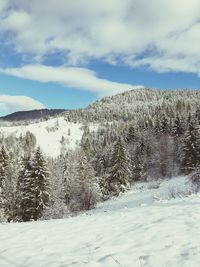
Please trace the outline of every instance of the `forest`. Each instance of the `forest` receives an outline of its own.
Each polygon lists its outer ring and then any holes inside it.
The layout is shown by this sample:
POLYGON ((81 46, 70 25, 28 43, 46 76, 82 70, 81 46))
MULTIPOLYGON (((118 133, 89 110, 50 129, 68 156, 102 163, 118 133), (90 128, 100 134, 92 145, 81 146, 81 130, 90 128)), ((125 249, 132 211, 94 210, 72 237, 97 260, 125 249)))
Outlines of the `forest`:
MULTIPOLYGON (((130 189, 133 184, 142 181, 148 182, 154 180, 168 179, 180 175, 189 176, 199 190, 200 180, 199 170, 200 166, 200 91, 185 90, 167 91, 147 89, 140 89, 109 97, 104 98, 84 109, 65 112, 58 116, 64 116, 65 121, 82 122, 84 130, 79 147, 73 150, 67 150, 64 145, 59 156, 55 158, 47 156, 37 145, 37 140, 33 133, 27 131, 25 135, 17 136, 12 135, 6 136, 1 132, 0 139, 1 146, 0 153, 0 221, 15 222, 20 222, 61 218, 77 215, 81 212, 94 208, 97 203, 116 197, 130 189), (93 123, 97 123, 99 128, 95 131, 91 131, 89 125, 93 123)), ((22 128, 24 124, 32 122, 21 122, 22 128)))

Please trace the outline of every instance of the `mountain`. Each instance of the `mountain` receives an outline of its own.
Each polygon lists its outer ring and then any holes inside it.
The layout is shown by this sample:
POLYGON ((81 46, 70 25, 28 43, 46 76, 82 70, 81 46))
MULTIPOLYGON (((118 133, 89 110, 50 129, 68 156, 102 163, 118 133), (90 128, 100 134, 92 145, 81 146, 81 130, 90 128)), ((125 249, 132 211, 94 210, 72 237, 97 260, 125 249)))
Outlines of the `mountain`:
POLYGON ((17 112, 1 117, 0 116, 0 120, 13 122, 16 121, 36 120, 38 119, 52 117, 60 114, 66 111, 65 109, 40 109, 42 110, 38 110, 22 111, 17 112))

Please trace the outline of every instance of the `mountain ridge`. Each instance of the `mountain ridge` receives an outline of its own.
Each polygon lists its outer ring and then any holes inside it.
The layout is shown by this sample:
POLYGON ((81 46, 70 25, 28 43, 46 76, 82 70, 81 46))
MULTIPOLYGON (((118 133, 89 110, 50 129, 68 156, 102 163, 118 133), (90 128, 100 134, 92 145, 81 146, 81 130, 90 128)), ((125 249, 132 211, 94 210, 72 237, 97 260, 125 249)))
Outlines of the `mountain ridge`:
POLYGON ((13 122, 18 121, 22 121, 39 119, 47 117, 52 117, 60 114, 68 110, 64 109, 37 109, 37 110, 19 111, 13 113, 0 117, 0 120, 5 121, 13 122))
POLYGON ((200 90, 190 89, 178 89, 168 90, 152 88, 144 88, 140 89, 134 89, 111 96, 107 96, 97 100, 84 108, 74 109, 70 110, 66 109, 46 109, 26 111, 20 111, 1 117, 0 116, 0 121, 16 122, 43 119, 50 117, 54 117, 62 115, 69 121, 90 122, 96 122, 117 120, 117 121, 121 120, 125 121, 130 120, 135 120, 135 117, 141 117, 149 115, 149 113, 156 114, 161 109, 163 105, 168 105, 170 110, 176 109, 178 110, 181 103, 185 102, 185 107, 181 107, 188 111, 194 112, 198 106, 200 109, 200 90))

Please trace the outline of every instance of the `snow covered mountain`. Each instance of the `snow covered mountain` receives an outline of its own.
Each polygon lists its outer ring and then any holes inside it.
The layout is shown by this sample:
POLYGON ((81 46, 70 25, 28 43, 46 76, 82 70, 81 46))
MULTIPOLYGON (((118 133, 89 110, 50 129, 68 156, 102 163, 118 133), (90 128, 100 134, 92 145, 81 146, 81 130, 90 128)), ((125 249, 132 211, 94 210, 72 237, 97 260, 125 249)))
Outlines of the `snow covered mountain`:
MULTIPOLYGON (((26 120, 23 122, 19 122, 8 126, 4 125, 0 127, 0 132, 2 136, 7 136, 11 135, 19 137, 21 135, 25 135, 28 130, 36 136, 37 144, 46 155, 55 157, 59 155, 64 144, 67 149, 73 149, 79 144, 83 133, 83 125, 88 124, 91 131, 96 131, 102 122, 112 122, 116 121, 121 122, 130 122, 136 125, 143 124, 152 120, 156 121, 157 115, 160 119, 164 113, 173 120, 177 114, 187 117, 189 113, 197 113, 200 109, 200 90, 168 90, 146 89, 135 89, 133 90, 99 100, 84 109, 72 110, 66 111, 60 115, 55 112, 54 117, 36 122, 35 120, 26 120)), ((35 112, 34 111, 29 113, 32 117, 35 112)), ((23 113, 17 118, 23 118, 23 113)), ((43 115, 39 114, 43 117, 46 113, 42 112, 43 115)), ((11 115, 7 117, 12 119, 12 115, 11 115)), ((25 114, 25 118, 30 115, 25 114)))
POLYGON ((106 121, 133 121, 138 122, 146 118, 153 117, 159 112, 161 116, 166 111, 168 116, 173 117, 174 114, 179 113, 182 115, 195 112, 200 108, 200 90, 191 90, 187 89, 173 90, 168 90, 150 89, 146 88, 144 89, 136 89, 122 93, 112 96, 103 98, 90 105, 85 109, 68 112, 69 111, 65 112, 66 117, 72 119, 89 121, 93 122, 95 121, 99 122, 106 121))
POLYGON ((13 224, 0 224, 0 231, 1 240, 0 245, 0 267, 24 266, 36 267, 81 267, 85 266, 90 267, 115 267, 119 266, 128 267, 159 267, 163 266, 178 267, 196 267, 200 266, 200 258, 199 254, 200 240, 198 237, 200 229, 199 222, 200 217, 199 212, 200 199, 199 195, 190 195, 190 188, 186 177, 178 177, 178 178, 165 181, 160 184, 148 184, 140 183, 134 186, 132 190, 115 200, 111 200, 99 205, 96 209, 78 216, 66 219, 13 224), (171 199, 172 196, 178 198, 171 199))

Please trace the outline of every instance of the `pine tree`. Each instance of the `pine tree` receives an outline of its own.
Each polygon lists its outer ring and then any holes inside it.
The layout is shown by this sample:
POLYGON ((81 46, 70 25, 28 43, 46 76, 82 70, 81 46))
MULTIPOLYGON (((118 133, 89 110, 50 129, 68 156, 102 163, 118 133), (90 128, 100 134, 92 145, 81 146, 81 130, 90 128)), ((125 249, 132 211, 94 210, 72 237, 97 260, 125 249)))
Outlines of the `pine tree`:
POLYGON ((38 220, 41 216, 43 211, 47 206, 49 202, 49 195, 48 190, 49 190, 47 165, 45 160, 39 148, 38 148, 36 152, 32 161, 28 161, 22 175, 19 179, 19 183, 21 188, 22 196, 20 206, 22 221, 38 220))
POLYGON ((117 195, 121 192, 124 192, 127 187, 129 186, 130 172, 129 160, 126 152, 125 145, 121 137, 119 137, 114 146, 113 153, 111 161, 111 167, 109 179, 109 184, 110 190, 113 194, 117 195))
POLYGON ((16 193, 15 209, 14 220, 17 221, 26 221, 26 217, 27 217, 26 213, 26 209, 25 190, 25 181, 29 178, 27 177, 31 177, 32 171, 32 162, 29 156, 27 159, 26 157, 25 157, 21 159, 21 170, 19 171, 19 175, 17 180, 16 193))
POLYGON ((182 151, 181 170, 183 173, 187 174, 189 173, 200 166, 200 135, 198 127, 195 125, 193 121, 191 121, 184 137, 182 151))

